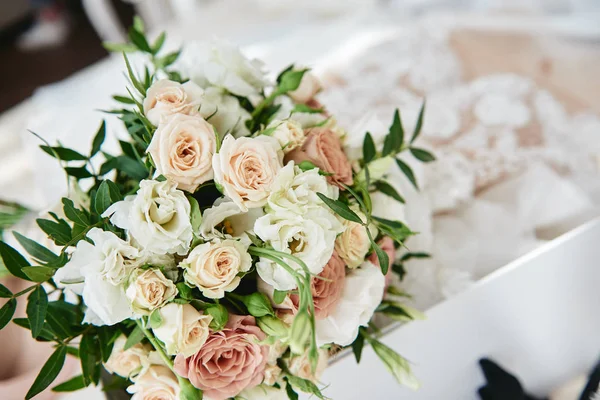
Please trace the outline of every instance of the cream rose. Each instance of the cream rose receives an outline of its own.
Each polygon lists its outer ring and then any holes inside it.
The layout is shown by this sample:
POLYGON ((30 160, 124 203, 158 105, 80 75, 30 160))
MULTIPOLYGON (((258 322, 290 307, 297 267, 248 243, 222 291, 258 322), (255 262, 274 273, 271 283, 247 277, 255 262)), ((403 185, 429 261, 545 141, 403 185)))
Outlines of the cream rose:
MULTIPOLYGON (((350 221, 343 219, 343 223, 346 229, 337 238, 335 244, 335 248, 338 254, 349 268, 355 268, 362 264, 365 260, 365 258, 370 249, 371 245, 367 232, 366 227, 355 222, 350 221)), ((364 221, 366 221, 365 215, 356 208, 354 208, 354 212, 364 221)), ((375 226, 370 226, 372 236, 375 237, 377 233, 375 226)))
POLYGON ((203 89, 193 82, 189 81, 183 84, 166 79, 161 79, 150 86, 143 102, 143 107, 144 113, 150 122, 156 126, 161 122, 161 120, 174 114, 197 115, 203 95, 203 89))
POLYGON ((126 290, 126 295, 130 301, 134 312, 140 315, 148 315, 153 311, 163 306, 174 299, 178 292, 174 283, 165 277, 163 273, 158 269, 151 268, 146 270, 138 269, 133 272, 128 286, 126 290))
POLYGON ((121 334, 115 341, 109 358, 104 365, 105 369, 109 372, 127 378, 140 371, 144 364, 145 364, 151 350, 151 346, 138 343, 126 350, 123 350, 127 339, 125 335, 121 334))
POLYGON ((222 186, 224 194, 231 198, 233 202, 237 204, 241 210, 246 211, 250 208, 262 207, 266 203, 272 185, 278 172, 282 168, 283 156, 279 142, 274 138, 262 135, 255 138, 244 137, 236 139, 228 134, 224 139, 219 153, 215 154, 212 161, 216 182, 222 186))
POLYGON ((244 233, 252 230, 256 219, 264 215, 263 208, 255 208, 245 212, 241 211, 237 205, 229 199, 225 197, 221 197, 215 201, 212 207, 208 208, 203 212, 202 221, 199 230, 200 235, 208 240, 218 237, 224 237, 227 235, 237 237, 243 236, 244 233))
POLYGON ((189 304, 182 304, 170 303, 159 310, 162 321, 161 325, 153 330, 155 336, 165 344, 166 351, 170 355, 182 354, 186 357, 193 355, 203 346, 207 339, 209 334, 209 325, 212 320, 212 316, 202 314, 189 304))
POLYGON ((216 150, 216 134, 212 126, 199 116, 190 116, 182 114, 177 114, 161 122, 154 134, 147 151, 150 153, 155 164, 157 173, 177 183, 178 188, 193 193, 199 185, 213 178, 211 159, 216 150))
POLYGON ((274 120, 265 128, 272 131, 269 135, 277 140, 285 153, 287 153, 301 146, 306 139, 301 125, 297 122, 288 118, 287 120, 274 120))
POLYGON ((312 382, 318 382, 328 363, 328 351, 319 348, 318 355, 318 362, 316 370, 313 373, 310 362, 308 351, 301 355, 292 357, 288 364, 288 367, 291 373, 301 378, 306 379, 312 382))
POLYGON ((134 385, 128 387, 127 392, 133 395, 130 400, 179 400, 180 389, 177 377, 168 367, 161 365, 152 365, 136 378, 134 385))
POLYGON ((322 86, 319 79, 313 74, 309 71, 306 71, 303 76, 299 86, 296 90, 288 93, 288 94, 295 102, 305 104, 313 100, 317 93, 318 93, 322 90, 322 86))
POLYGON ((213 241, 199 245, 192 250, 189 255, 180 265, 184 270, 184 277, 187 284, 199 288, 205 297, 218 299, 224 297, 225 293, 232 291, 238 286, 241 278, 237 275, 242 272, 246 272, 251 268, 252 260, 247 251, 249 245, 248 241, 228 239, 214 239, 213 241))
POLYGON ((191 206, 184 193, 176 189, 176 183, 167 181, 142 180, 137 195, 127 196, 124 200, 113 204, 104 212, 103 217, 111 216, 110 220, 116 226, 126 230, 128 234, 139 246, 147 251, 159 254, 174 253, 182 255, 187 254, 192 238, 192 228, 190 220, 191 206))

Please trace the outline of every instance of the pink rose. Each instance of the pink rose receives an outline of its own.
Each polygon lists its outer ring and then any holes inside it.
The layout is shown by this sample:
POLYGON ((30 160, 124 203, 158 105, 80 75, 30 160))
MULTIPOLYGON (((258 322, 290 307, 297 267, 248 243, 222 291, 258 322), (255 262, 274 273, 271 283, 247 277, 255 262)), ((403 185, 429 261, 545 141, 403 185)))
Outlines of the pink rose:
POLYGON ((198 353, 187 358, 180 354, 175 358, 175 370, 180 376, 188 378, 194 387, 202 390, 206 396, 212 400, 222 400, 237 396, 242 390, 254 387, 262 382, 269 351, 268 346, 259 346, 258 341, 266 339, 266 335, 256 326, 254 317, 248 316, 241 316, 230 314, 228 323, 222 331, 212 333, 198 353))
MULTIPOLYGON (((318 276, 325 279, 312 278, 311 288, 315 309, 315 315, 316 319, 322 319, 327 318, 334 309, 340 297, 344 287, 345 277, 345 265, 342 259, 338 255, 334 250, 331 258, 322 271, 318 276)), ((290 298, 293 305, 293 311, 296 312, 299 304, 299 296, 291 293, 290 298)))
POLYGON ((328 177, 328 181, 333 184, 342 188, 341 184, 351 185, 353 181, 351 164, 343 150, 339 137, 331 130, 327 128, 318 127, 305 130, 306 139, 302 147, 291 152, 286 156, 286 161, 293 160, 298 164, 303 161, 309 161, 313 163, 323 171, 334 174, 328 177))
MULTIPOLYGON (((392 271, 392 266, 395 260, 396 250, 394 245, 394 241, 389 237, 385 236, 380 240, 378 244, 382 249, 388 255, 389 261, 389 267, 387 273, 385 277, 385 290, 390 285, 393 272, 392 271)), ((378 258, 375 252, 373 252, 368 259, 371 263, 380 268, 378 258)))

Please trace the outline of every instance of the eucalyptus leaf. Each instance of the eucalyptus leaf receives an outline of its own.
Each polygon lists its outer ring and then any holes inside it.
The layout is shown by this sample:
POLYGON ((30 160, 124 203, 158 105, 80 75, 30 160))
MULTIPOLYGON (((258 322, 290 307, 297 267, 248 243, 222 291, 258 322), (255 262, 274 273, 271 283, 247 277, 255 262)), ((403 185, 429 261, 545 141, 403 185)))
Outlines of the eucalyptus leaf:
POLYGON ((431 256, 430 254, 422 252, 408 252, 401 257, 400 261, 404 262, 414 258, 421 259, 430 258, 431 256))
POLYGON ((384 156, 398 152, 402 147, 404 139, 404 132, 401 120, 400 113, 398 109, 396 109, 394 115, 393 121, 388 134, 384 140, 384 147, 382 153, 383 157, 384 156))
POLYGON ((389 257, 385 251, 378 245, 373 241, 371 241, 371 243, 377 256, 379 264, 380 267, 383 275, 386 275, 389 268, 389 257))
MULTIPOLYGON (((55 336, 52 332, 48 324, 45 322, 41 331, 36 340, 41 341, 50 341, 55 340, 55 336)), ((31 330, 31 327, 28 318, 16 318, 12 321, 17 325, 28 330, 31 330)))
POLYGON ((10 321, 14 315, 16 308, 17 304, 17 300, 14 298, 10 298, 0 309, 0 329, 3 329, 10 321))
POLYGON ((368 132, 367 132, 364 138, 363 145, 363 160, 365 164, 369 163, 371 161, 375 158, 376 154, 376 149, 374 141, 370 133, 368 132))
POLYGON ((125 104, 132 105, 136 104, 135 100, 134 100, 129 97, 117 95, 112 96, 112 98, 116 101, 125 104))
POLYGON ((26 280, 31 280, 21 269, 30 265, 24 257, 20 253, 10 246, 4 242, 0 240, 0 256, 5 266, 12 275, 19 278, 26 280))
POLYGON ((138 31, 135 27, 130 28, 129 33, 129 38, 134 45, 139 49, 144 52, 153 53, 153 51, 144 35, 142 31, 138 31))
POLYGON ((80 166, 82 167, 65 167, 64 169, 67 174, 74 177, 78 180, 85 179, 93 177, 93 174, 84 166, 80 166))
POLYGON ((71 149, 58 146, 53 147, 42 145, 39 147, 45 152, 51 156, 56 158, 58 156, 59 159, 63 161, 83 161, 87 160, 87 156, 85 156, 76 151, 71 149))
POLYGON ((28 296, 28 301, 26 311, 29 322, 32 335, 33 338, 37 338, 40 334, 44 326, 46 316, 48 307, 48 298, 45 290, 41 284, 28 296))
POLYGON ((146 91, 144 87, 137 78, 133 70, 125 53, 123 53, 123 56, 125 61, 128 74, 129 78, 133 85, 140 94, 145 97, 146 95, 146 91))
POLYGON ((420 109, 418 118, 410 142, 411 144, 417 139, 421 132, 423 124, 424 115, 426 103, 424 100, 420 109))
POLYGON ((90 158, 92 157, 99 152, 103 143, 105 139, 106 133, 106 124, 104 120, 103 120, 93 139, 92 146, 90 154, 90 158))
POLYGON ((390 197, 403 204, 405 204, 405 199, 397 192, 395 188, 388 183, 383 181, 380 181, 375 184, 376 189, 380 192, 390 197))
POLYGON ((416 158, 421 161, 426 163, 428 162, 432 162, 436 160, 435 156, 430 152, 426 150, 419 148, 411 147, 410 150, 411 154, 416 158))
POLYGON ((10 290, 0 283, 0 298, 8 298, 12 297, 13 293, 10 290))
POLYGON ((165 41, 166 37, 166 32, 162 31, 152 45, 152 52, 153 54, 157 54, 161 49, 165 41))
POLYGON ((397 158, 396 161, 397 164, 400 169, 413 185, 416 189, 419 189, 415 176, 412 170, 406 163, 401 160, 397 158))
POLYGON ((42 262, 51 263, 56 261, 59 257, 54 253, 50 250, 38 243, 26 237, 15 231, 13 233, 14 236, 24 249, 34 258, 42 262))
POLYGON ((122 196, 117 185, 109 180, 104 180, 100 185, 96 193, 95 200, 95 211, 100 215, 102 215, 106 209, 116 202, 122 200, 122 196))
POLYGON ((85 383, 82 375, 78 375, 61 384, 58 385, 51 389, 54 392, 71 392, 79 390, 87 387, 86 383, 85 383))
POLYGON ((56 378, 64 365, 67 351, 65 346, 63 344, 57 348, 46 362, 39 373, 30 389, 27 393, 25 399, 28 400, 45 390, 56 378))
POLYGON ((89 217, 82 211, 74 206, 74 204, 72 200, 63 197, 62 200, 63 206, 63 210, 66 217, 77 225, 84 227, 87 227, 90 223, 89 217))
POLYGON ((363 223, 360 217, 345 204, 340 201, 329 198, 321 193, 317 193, 318 197, 329 207, 337 214, 343 218, 347 220, 361 224, 363 223))
POLYGON ((84 385, 87 386, 94 381, 94 375, 96 363, 100 360, 96 360, 96 353, 97 347, 96 340, 94 335, 88 332, 82 336, 79 347, 79 356, 81 364, 82 374, 84 385))

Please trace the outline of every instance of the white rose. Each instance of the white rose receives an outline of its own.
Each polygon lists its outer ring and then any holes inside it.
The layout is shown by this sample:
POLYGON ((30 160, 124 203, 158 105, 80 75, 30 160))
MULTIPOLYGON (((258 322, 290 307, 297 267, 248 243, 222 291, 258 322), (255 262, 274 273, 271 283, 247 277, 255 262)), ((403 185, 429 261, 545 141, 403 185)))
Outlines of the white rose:
POLYGON ((112 374, 116 374, 121 376, 127 378, 140 371, 144 364, 146 364, 151 349, 151 345, 145 345, 138 343, 126 350, 123 349, 127 340, 125 335, 121 334, 115 341, 109 358, 104 365, 105 369, 112 374))
POLYGON ((244 233, 252 230, 256 220, 264 214, 263 208, 255 208, 244 212, 232 201, 224 196, 215 201, 212 207, 208 208, 203 212, 202 221, 199 230, 200 235, 206 239, 211 239, 217 237, 224 237, 228 235, 235 237, 241 237, 244 233))
POLYGON ((237 139, 229 135, 224 139, 219 153, 215 154, 212 161, 216 182, 222 186, 224 194, 231 198, 233 202, 237 204, 241 210, 246 211, 250 208, 262 207, 266 202, 276 175, 282 167, 283 159, 283 153, 276 139, 266 136, 259 136, 255 138, 242 137, 237 139))
POLYGON ((165 344, 166 352, 170 355, 182 354, 187 358, 199 351, 206 341, 209 335, 209 325, 212 320, 211 315, 205 315, 199 312, 192 306, 188 304, 182 304, 170 303, 159 310, 162 321, 161 325, 153 330, 155 336, 165 344))
MULTIPOLYGON (((330 259, 334 249, 335 238, 343 227, 331 213, 323 208, 311 209, 306 215, 297 215, 292 213, 272 214, 267 214, 256 221, 254 229, 257 236, 271 245, 273 249, 293 255, 304 261, 310 272, 315 275, 319 274, 330 259)), ((280 265, 262 257, 256 265, 259 276, 266 282, 278 290, 290 290, 296 288, 296 282, 293 276, 280 265)), ((297 271, 303 271, 301 266, 290 260, 285 260, 290 267, 297 271)))
POLYGON ((286 166, 281 169, 278 174, 271 189, 271 193, 268 198, 266 208, 268 212, 278 213, 282 213, 290 211, 296 214, 302 215, 310 209, 326 207, 316 193, 322 193, 331 198, 337 199, 339 194, 338 188, 328 184, 325 176, 320 175, 317 169, 302 171, 299 168, 295 167, 293 162, 289 162, 286 166))
POLYGON ((306 104, 311 100, 322 90, 322 86, 320 81, 314 74, 309 71, 306 71, 303 76, 299 86, 296 90, 288 93, 291 98, 298 103, 306 104))
POLYGON ((190 116, 182 114, 177 114, 161 122, 155 132, 147 150, 151 155, 156 167, 157 174, 160 174, 177 183, 178 188, 193 193, 199 185, 213 178, 211 159, 216 150, 216 134, 212 126, 199 116, 190 116))
POLYGON ((346 276, 344 289, 335 309, 327 318, 316 320, 316 331, 317 345, 320 347, 326 344, 333 343, 343 346, 350 345, 356 337, 360 326, 366 326, 372 317, 375 310, 381 302, 384 293, 385 279, 379 268, 367 261, 362 264, 360 268, 354 269, 346 276))
POLYGON ((389 131, 389 126, 387 126, 373 113, 368 113, 357 122, 346 134, 343 138, 344 151, 347 155, 349 160, 354 161, 362 159, 363 155, 363 145, 366 132, 370 133, 375 144, 376 149, 380 151, 382 150, 385 137, 389 131))
POLYGON ((58 269, 54 277, 55 281, 67 287, 76 293, 82 295, 87 308, 86 313, 86 322, 91 322, 97 325, 112 325, 132 317, 133 314, 123 286, 135 264, 131 261, 138 256, 138 250, 112 233, 103 231, 98 228, 92 228, 86 236, 95 243, 91 244, 84 240, 79 241, 70 261, 63 267, 58 269))
POLYGON ((251 268, 252 260, 248 252, 249 241, 244 241, 229 239, 214 239, 213 241, 196 246, 180 265, 184 270, 184 278, 188 285, 199 288, 205 297, 217 299, 224 297, 225 293, 233 291, 239 285, 241 278, 237 275, 242 272, 246 272, 251 268))
POLYGON ((137 195, 127 196, 125 200, 112 204, 102 216, 111 216, 110 220, 116 226, 125 230, 140 246, 148 251, 159 254, 172 253, 183 255, 187 253, 192 239, 192 228, 190 220, 191 206, 184 193, 176 189, 176 183, 167 181, 160 182, 152 180, 142 180, 137 195))
POLYGON ((135 270, 131 276, 129 285, 126 290, 126 294, 131 303, 132 308, 135 313, 139 315, 148 315, 153 311, 163 306, 174 299, 178 292, 174 283, 165 277, 163 273, 158 269, 151 268, 145 270, 139 269, 135 270))
POLYGON ((266 384, 262 384, 252 388, 246 389, 241 392, 237 397, 241 400, 287 400, 289 399, 285 389, 286 384, 281 384, 280 388, 273 387, 266 384))
MULTIPOLYGON (((364 262, 367 254, 372 246, 368 236, 366 227, 355 222, 349 221, 344 219, 342 222, 346 229, 337 238, 335 244, 335 248, 338 254, 349 268, 356 268, 364 262)), ((352 209, 363 221, 367 221, 365 215, 356 208, 352 209)), ((369 226, 373 239, 377 234, 376 228, 372 225, 369 226)))
POLYGON ((166 79, 161 79, 151 85, 146 94, 143 104, 144 113, 150 122, 156 126, 165 118, 175 114, 196 115, 199 109, 203 94, 203 89, 193 82, 189 81, 183 84, 166 79))
POLYGON ((135 383, 127 388, 127 392, 133 395, 130 400, 179 400, 180 389, 177 377, 168 367, 160 365, 152 365, 136 378, 135 383))
POLYGON ((273 120, 265 129, 272 129, 270 136, 278 140, 284 152, 287 153, 301 146, 306 139, 302 126, 297 122, 288 118, 287 120, 273 120))
POLYGON ((288 363, 289 371, 294 375, 312 382, 318 382, 328 364, 328 351, 319 348, 318 353, 318 361, 316 370, 313 372, 312 370, 308 351, 301 355, 292 357, 288 363))
POLYGON ((259 94, 268 83, 263 70, 263 64, 258 60, 251 60, 245 57, 237 47, 225 41, 213 41, 196 44, 189 49, 193 56, 189 68, 189 77, 205 88, 211 86, 215 86, 226 90, 236 95, 246 97, 259 94))
POLYGON ((210 124, 218 131, 219 135, 224 136, 229 133, 236 137, 247 136, 251 133, 246 126, 245 122, 251 118, 250 113, 241 106, 238 99, 228 94, 221 89, 214 87, 210 87, 206 89, 204 98, 200 113, 204 119, 209 119, 210 124))

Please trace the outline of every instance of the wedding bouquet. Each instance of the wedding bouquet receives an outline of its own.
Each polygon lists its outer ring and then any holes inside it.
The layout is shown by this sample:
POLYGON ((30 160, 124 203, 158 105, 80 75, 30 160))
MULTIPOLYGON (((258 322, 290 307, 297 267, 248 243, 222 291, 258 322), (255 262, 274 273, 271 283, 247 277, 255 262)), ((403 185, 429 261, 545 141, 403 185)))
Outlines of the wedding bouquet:
POLYGON ((37 220, 40 229, 52 240, 44 245, 15 232, 26 257, 4 242, 0 242, 0 255, 11 274, 32 284, 17 294, 0 285, 0 296, 8 300, 0 310, 0 328, 13 319, 18 297, 27 295, 27 318, 14 318, 13 322, 29 330, 35 340, 55 342, 55 348, 27 395, 28 400, 48 387, 58 375, 68 354, 80 358, 82 374, 52 388, 56 391, 71 391, 98 384, 103 369, 116 376, 112 382, 104 382, 105 389, 123 387, 136 399, 235 399, 298 398, 298 390, 323 398, 318 379, 330 356, 350 345, 358 361, 366 341, 400 383, 417 387, 407 361, 376 339, 378 328, 369 322, 377 312, 405 322, 420 315, 396 300, 404 293, 389 284, 391 274, 403 275, 402 261, 427 255, 398 250, 413 233, 402 221, 372 216, 372 193, 379 192, 401 203, 404 199, 384 177, 394 164, 417 186, 412 169, 396 156, 406 150, 425 163, 435 159, 428 151, 413 146, 422 125, 423 109, 411 137, 405 135, 398 111, 381 143, 365 132, 361 152, 345 146, 345 131, 315 98, 321 86, 307 68, 288 67, 271 81, 259 61, 246 59, 237 48, 225 43, 211 42, 194 49, 195 61, 176 69, 180 51, 161 55, 165 34, 150 44, 138 19, 128 34, 132 43, 106 46, 124 54, 136 51, 147 53, 150 63, 139 75, 124 56, 130 85, 127 95, 113 96, 125 107, 110 111, 123 121, 130 138, 119 141, 121 152, 116 155, 102 150, 107 130, 103 122, 87 154, 62 146, 42 145, 44 151, 62 163, 71 192, 62 201, 62 207, 37 220))

